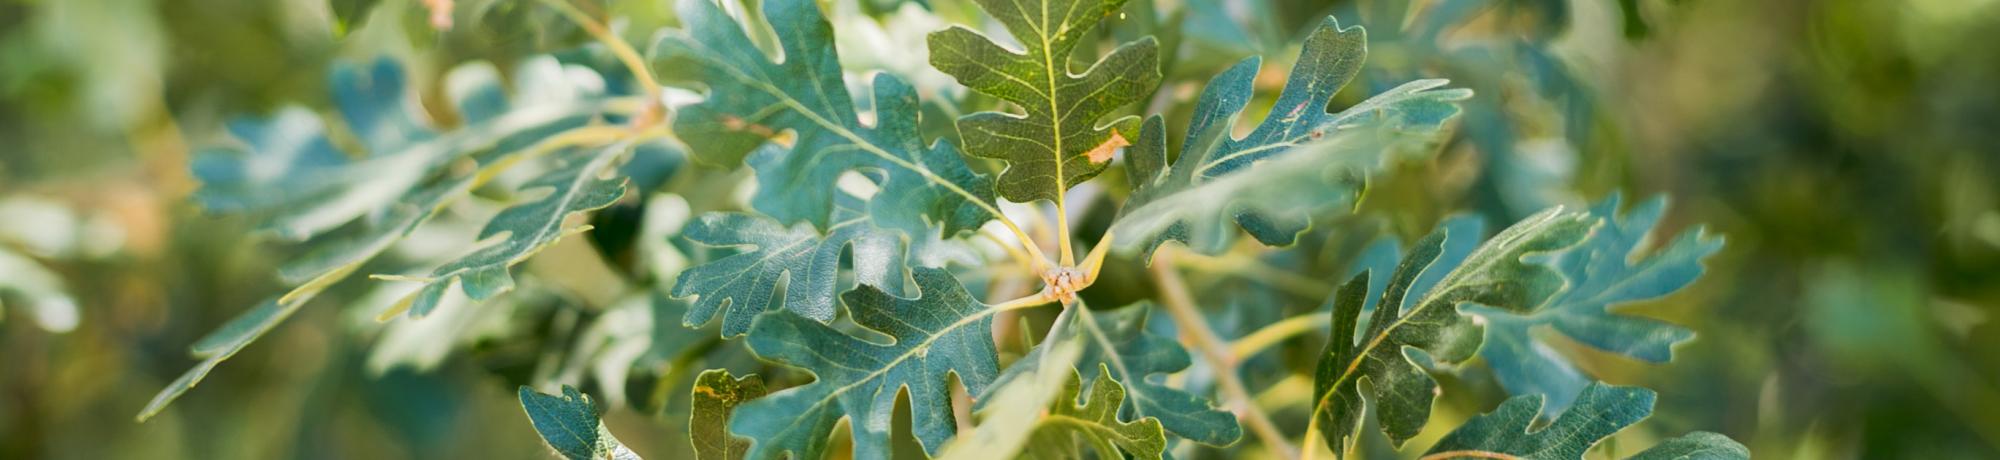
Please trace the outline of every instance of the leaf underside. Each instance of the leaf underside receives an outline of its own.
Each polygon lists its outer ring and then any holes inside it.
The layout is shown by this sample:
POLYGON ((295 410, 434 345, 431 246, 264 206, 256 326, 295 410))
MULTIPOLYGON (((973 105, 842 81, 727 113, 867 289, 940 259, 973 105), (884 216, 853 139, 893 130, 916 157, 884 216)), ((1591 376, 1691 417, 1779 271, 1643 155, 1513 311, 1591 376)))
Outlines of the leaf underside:
POLYGON ((1145 418, 1130 422, 1121 421, 1119 414, 1126 397, 1125 387, 1112 376, 1108 365, 1101 365, 1087 395, 1083 393, 1084 382, 1081 374, 1073 369, 1042 419, 1036 423, 1021 458, 1038 459, 1075 459, 1086 458, 1083 447, 1087 446, 1100 459, 1130 458, 1145 459, 1161 459, 1167 444, 1159 419, 1145 418))

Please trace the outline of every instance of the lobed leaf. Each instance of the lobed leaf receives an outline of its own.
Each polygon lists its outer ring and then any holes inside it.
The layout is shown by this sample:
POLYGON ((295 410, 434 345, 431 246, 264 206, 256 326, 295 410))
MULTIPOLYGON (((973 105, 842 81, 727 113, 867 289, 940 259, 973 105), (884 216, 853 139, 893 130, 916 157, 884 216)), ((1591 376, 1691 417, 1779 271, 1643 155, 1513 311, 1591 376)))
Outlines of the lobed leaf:
POLYGON ((763 380, 757 375, 747 375, 741 378, 733 378, 726 369, 706 370, 697 377, 692 390, 692 405, 689 431, 697 459, 706 460, 737 460, 743 458, 750 444, 749 440, 733 437, 727 432, 733 410, 744 402, 764 396, 766 392, 763 380))
POLYGON ((683 323, 692 327, 709 322, 720 310, 727 308, 721 332, 725 337, 745 334, 758 314, 780 307, 803 317, 825 323, 835 319, 834 297, 840 280, 842 254, 851 248, 854 282, 899 291, 905 267, 902 242, 896 233, 874 227, 860 211, 850 210, 823 235, 809 224, 801 223, 788 228, 771 219, 745 213, 710 213, 691 223, 682 233, 691 241, 709 246, 754 248, 682 270, 671 292, 676 297, 697 296, 683 323), (782 284, 785 295, 778 305, 772 305, 772 297, 782 284))
MULTIPOLYGON (((1582 460, 1587 451, 1604 439, 1650 415, 1655 401, 1655 392, 1644 388, 1614 386, 1592 381, 1576 396, 1574 407, 1543 427, 1534 426, 1543 410, 1543 398, 1537 394, 1510 398, 1492 412, 1475 417, 1446 436, 1425 455, 1424 459, 1485 459, 1502 458, 1528 460, 1582 460)), ((1694 459, 1720 460, 1747 459, 1751 456, 1746 448, 1724 436, 1712 433, 1698 432, 1664 442, 1629 458, 1637 460, 1694 459)))
POLYGON ((1357 335, 1368 290, 1368 271, 1355 276, 1336 291, 1332 318, 1333 334, 1316 372, 1313 421, 1327 445, 1345 453, 1357 437, 1365 407, 1359 381, 1369 379, 1378 419, 1391 443, 1398 446, 1417 434, 1427 422, 1437 385, 1417 362, 1421 355, 1441 363, 1458 363, 1470 358, 1479 345, 1482 327, 1459 314, 1459 304, 1474 303, 1498 308, 1525 309, 1543 302, 1563 286, 1564 281, 1554 269, 1526 258, 1574 246, 1589 234, 1595 221, 1580 213, 1565 212, 1553 208, 1514 225, 1467 254, 1462 262, 1440 260, 1450 239, 1478 237, 1445 230, 1437 231, 1417 242, 1397 267, 1367 323, 1367 330, 1357 335))
POLYGON ((1148 417, 1129 422, 1120 421, 1120 414, 1126 395, 1125 387, 1112 376, 1108 365, 1100 364, 1089 395, 1082 395, 1083 376, 1072 367, 1069 376, 1041 419, 1035 423, 1028 441, 1028 449, 1019 457, 1031 459, 1077 459, 1086 457, 1082 446, 1087 446, 1101 459, 1126 458, 1161 459, 1166 447, 1165 434, 1158 419, 1148 417))
POLYGON ((446 134, 430 133, 405 111, 402 69, 391 60, 377 60, 365 77, 351 66, 339 63, 331 77, 334 94, 351 128, 383 137, 367 143, 368 151, 358 163, 332 146, 323 124, 301 109, 288 109, 271 120, 238 120, 230 128, 245 147, 211 147, 197 155, 191 169, 204 183, 194 198, 211 212, 247 213, 271 220, 263 226, 286 237, 305 238, 366 215, 352 231, 316 243, 304 256, 281 267, 280 276, 296 287, 253 308, 196 342, 191 355, 204 359, 157 394, 136 418, 144 422, 201 381, 210 371, 286 319, 311 298, 390 248, 476 182, 475 175, 448 172, 444 165, 475 154, 492 164, 517 156, 552 134, 586 124, 598 117, 603 102, 576 80, 581 73, 565 71, 552 57, 531 58, 522 65, 516 99, 510 103, 498 88, 497 73, 482 65, 467 65, 452 71, 454 101, 470 124, 446 134))
POLYGON ((1127 157, 1128 173, 1137 185, 1112 229, 1122 250, 1140 250, 1146 258, 1165 241, 1180 241, 1199 251, 1212 253, 1223 248, 1231 235, 1230 220, 1267 245, 1289 245, 1308 227, 1310 213, 1353 202, 1369 177, 1393 161, 1438 140, 1444 125, 1459 113, 1456 103, 1472 95, 1465 89, 1442 89, 1444 80, 1419 80, 1384 92, 1336 114, 1326 112, 1331 99, 1353 76, 1365 55, 1365 33, 1358 27, 1341 28, 1336 20, 1328 16, 1308 38, 1272 113, 1245 138, 1232 137, 1234 121, 1253 97, 1253 84, 1261 61, 1255 57, 1245 59, 1210 81, 1198 101, 1181 154, 1169 165, 1163 122, 1157 117, 1147 120, 1127 157))
POLYGON ((707 99, 678 110, 673 131, 689 145, 699 163, 731 167, 742 163, 751 152, 775 140, 789 139, 790 149, 752 162, 760 184, 751 205, 782 223, 810 222, 819 229, 830 229, 836 218, 836 181, 850 172, 870 177, 880 189, 870 199, 867 214, 883 227, 902 230, 916 236, 937 232, 947 237, 972 230, 1000 213, 993 205, 990 180, 971 170, 950 143, 940 140, 925 148, 917 131, 918 103, 912 87, 888 73, 874 76, 874 124, 864 124, 843 79, 830 25, 812 0, 771 0, 762 6, 767 20, 778 37, 784 60, 775 63, 746 36, 743 26, 710 1, 682 0, 678 9, 686 29, 668 32, 654 45, 655 67, 664 76, 695 82, 707 88, 707 99))
POLYGON ((590 397, 579 392, 574 388, 564 385, 561 396, 542 394, 526 386, 520 387, 518 393, 519 400, 531 423, 543 440, 561 456, 569 460, 640 460, 639 456, 616 439, 598 418, 598 406, 590 397))
MULTIPOLYGON (((1163 376, 1183 371, 1191 365, 1190 357, 1177 340, 1146 332, 1145 321, 1151 304, 1144 303, 1109 312, 1108 326, 1103 326, 1093 317, 1099 314, 1079 309, 1079 321, 1072 321, 1060 341, 1082 343, 1075 365, 1079 368, 1103 366, 1111 377, 1123 382, 1131 401, 1121 410, 1125 421, 1154 417, 1172 434, 1209 445, 1220 446, 1230 445, 1242 436, 1242 428, 1232 413, 1218 409, 1209 398, 1166 385, 1163 376)), ((1040 357, 1046 347, 1037 347, 1004 371, 996 381, 1003 385, 1042 370, 1040 357)), ((1094 384, 1098 377, 1085 377, 1084 384, 1094 384)), ((981 401, 992 399, 982 395, 981 401)))
POLYGON ((1665 209, 1665 198, 1647 200, 1619 218, 1619 197, 1615 195, 1595 205, 1590 213, 1604 222, 1583 244, 1556 257, 1551 263, 1568 282, 1567 288, 1526 312, 1469 305, 1464 311, 1486 319, 1485 345, 1480 352, 1502 385, 1515 395, 1545 394, 1548 414, 1561 414, 1590 380, 1551 346, 1531 334, 1532 330, 1544 326, 1591 347, 1655 363, 1671 360, 1673 345, 1693 339, 1693 331, 1660 321, 1609 312, 1611 306, 1656 298, 1678 290, 1692 283, 1703 271, 1702 260, 1721 249, 1721 239, 1703 239, 1701 230, 1685 233, 1662 248, 1635 259, 1665 209))
POLYGON ((780 391, 740 406, 730 424, 731 431, 753 439, 747 458, 822 458, 837 420, 846 417, 853 432, 854 458, 887 458, 890 426, 898 392, 907 390, 916 440, 932 455, 955 434, 956 424, 952 414, 949 372, 973 394, 982 394, 998 373, 997 357, 991 334, 992 309, 976 300, 945 270, 919 267, 912 272, 919 292, 917 298, 900 298, 873 286, 863 285, 842 295, 855 324, 891 339, 886 345, 789 312, 770 312, 758 317, 747 336, 748 346, 761 358, 810 372, 817 378, 814 382, 780 391))
POLYGON ((631 142, 595 149, 571 148, 555 154, 561 165, 556 170, 524 184, 523 191, 547 189, 549 194, 538 200, 513 205, 494 216, 481 230, 479 239, 505 237, 434 269, 422 288, 411 294, 390 310, 390 315, 407 309, 412 317, 421 317, 434 310, 448 289, 457 284, 473 300, 484 300, 513 289, 514 285, 509 269, 566 236, 589 227, 565 228, 563 223, 570 215, 603 208, 614 203, 626 193, 625 179, 607 179, 600 177, 616 159, 632 148, 631 142))
POLYGON ((1118 108, 1147 98, 1161 81, 1157 43, 1151 36, 1120 46, 1081 73, 1071 73, 1070 64, 1079 45, 1085 44, 1095 26, 1122 7, 1126 0, 978 0, 978 4, 1020 44, 1021 50, 1013 50, 967 28, 955 26, 927 36, 932 65, 971 89, 1017 104, 1024 113, 983 112, 963 116, 956 122, 968 154, 1005 161, 1009 166, 998 177, 999 195, 1013 202, 1060 201, 1062 193, 1100 173, 1110 162, 1109 152, 1092 155, 1101 146, 1122 141, 1137 130, 1138 117, 1126 116, 1100 125, 1098 121, 1118 108))

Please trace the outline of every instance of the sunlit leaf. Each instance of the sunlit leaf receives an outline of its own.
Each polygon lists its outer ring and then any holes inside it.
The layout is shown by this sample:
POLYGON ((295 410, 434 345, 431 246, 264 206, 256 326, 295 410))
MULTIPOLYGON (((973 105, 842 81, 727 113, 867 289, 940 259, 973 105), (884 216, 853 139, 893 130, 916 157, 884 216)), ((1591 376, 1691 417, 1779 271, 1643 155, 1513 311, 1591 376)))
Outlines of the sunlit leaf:
POLYGON ((731 376, 727 370, 716 369, 705 371, 698 376, 693 387, 691 416, 689 431, 697 458, 704 460, 735 460, 743 458, 750 444, 749 440, 733 437, 728 432, 729 421, 735 408, 745 402, 766 395, 766 390, 762 379, 756 375, 748 375, 739 379, 731 376))
POLYGON ((1026 450, 1020 458, 1043 459, 1071 459, 1086 458, 1084 446, 1101 459, 1124 458, 1160 459, 1166 447, 1165 435, 1158 419, 1144 418, 1130 422, 1121 421, 1119 414, 1126 395, 1124 387, 1113 377, 1107 365, 1100 364, 1097 375, 1088 394, 1083 395, 1083 378, 1074 368, 1041 419, 1034 424, 1026 450))
POLYGON ((1059 200, 1064 191, 1099 174, 1109 163, 1109 157, 1087 154, 1115 139, 1126 140, 1136 132, 1139 118, 1130 116, 1100 123, 1102 118, 1125 106, 1148 97, 1161 80, 1157 44, 1151 36, 1119 47, 1078 73, 1070 69, 1074 51, 1093 42, 1092 29, 1122 7, 1126 0, 978 0, 983 10, 1005 27, 1018 50, 963 27, 954 27, 928 35, 932 65, 971 89, 1017 104, 1024 114, 985 112, 967 115, 956 121, 968 154, 1003 160, 1009 167, 998 176, 999 195, 1012 201, 1059 200))
POLYGON ((569 460, 640 460, 639 456, 617 440, 599 419, 597 404, 587 395, 565 385, 560 396, 543 394, 525 386, 519 388, 518 397, 533 426, 545 442, 561 456, 569 460))
MULTIPOLYGON (((1649 416, 1653 409, 1656 393, 1645 388, 1612 386, 1593 381, 1583 388, 1572 408, 1545 426, 1537 426, 1538 415, 1543 412, 1543 399, 1537 395, 1518 396, 1507 400, 1492 412, 1475 417, 1446 436, 1425 455, 1426 459, 1470 459, 1581 460, 1591 448, 1607 437, 1649 416)), ((1712 433, 1698 432, 1663 442, 1630 458, 1638 460, 1688 459, 1725 460, 1750 458, 1748 449, 1726 437, 1712 433)))
POLYGON ((1458 363, 1470 358, 1481 340, 1481 327, 1457 311, 1461 303, 1520 310, 1541 304, 1565 283, 1557 270, 1530 259, 1575 245, 1588 235, 1595 221, 1586 215, 1553 208, 1514 225, 1473 250, 1462 261, 1440 260, 1449 239, 1479 237, 1440 230, 1415 243, 1394 272, 1363 332, 1356 335, 1371 273, 1363 272, 1340 287, 1333 298, 1332 339, 1320 359, 1315 379, 1315 399, 1312 416, 1325 442, 1337 452, 1347 452, 1359 434, 1364 407, 1360 381, 1370 380, 1369 401, 1373 402, 1382 430, 1396 446, 1418 434, 1428 419, 1437 384, 1417 362, 1420 355, 1441 363, 1458 363), (1446 273, 1431 286, 1423 280, 1438 272, 1446 273))

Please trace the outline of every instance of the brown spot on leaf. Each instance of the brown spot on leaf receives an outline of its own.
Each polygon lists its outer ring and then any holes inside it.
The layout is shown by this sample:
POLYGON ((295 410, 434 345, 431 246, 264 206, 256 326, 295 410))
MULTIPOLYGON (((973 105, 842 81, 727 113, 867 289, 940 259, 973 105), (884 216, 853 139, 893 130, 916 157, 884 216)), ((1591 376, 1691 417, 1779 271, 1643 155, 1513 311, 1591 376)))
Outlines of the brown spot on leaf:
POLYGON ((1109 139, 1086 153, 1087 157, 1091 163, 1096 164, 1104 163, 1110 160, 1119 148, 1131 145, 1129 141, 1116 130, 1114 128, 1109 139))

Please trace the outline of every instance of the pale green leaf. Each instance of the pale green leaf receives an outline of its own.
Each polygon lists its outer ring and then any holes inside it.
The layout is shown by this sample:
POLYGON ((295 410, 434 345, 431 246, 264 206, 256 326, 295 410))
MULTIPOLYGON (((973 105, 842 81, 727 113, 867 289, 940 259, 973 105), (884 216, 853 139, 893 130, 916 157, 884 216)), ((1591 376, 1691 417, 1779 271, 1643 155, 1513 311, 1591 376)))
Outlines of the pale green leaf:
POLYGON ((1471 357, 1481 338, 1481 327, 1458 312, 1460 304, 1478 304, 1496 308, 1523 309, 1541 304, 1565 284, 1557 270, 1530 259, 1577 244, 1588 235, 1596 221, 1581 213, 1564 212, 1559 208, 1546 211, 1510 227, 1466 255, 1463 261, 1439 261, 1449 239, 1479 238, 1475 235, 1439 230, 1416 243, 1395 270, 1363 332, 1357 335, 1371 274, 1364 271, 1340 287, 1333 297, 1332 338, 1317 367, 1312 417, 1327 445, 1345 453, 1359 434, 1364 407, 1360 381, 1370 380, 1370 395, 1383 431, 1396 446, 1417 435, 1428 419, 1437 384, 1417 362, 1421 353, 1439 363, 1459 363, 1471 357))
POLYGON ((1722 248, 1722 240, 1704 238, 1700 229, 1684 233, 1656 251, 1638 254, 1665 210, 1665 198, 1647 200, 1619 218, 1619 198, 1615 195, 1594 206, 1590 214, 1604 222, 1583 244, 1555 258, 1550 264, 1561 271, 1569 286, 1543 303, 1523 312, 1469 305, 1464 311, 1485 318, 1487 330, 1480 354, 1495 373, 1498 381, 1514 395, 1538 394, 1547 396, 1546 412, 1559 415, 1590 379, 1532 331, 1545 327, 1590 347, 1655 363, 1670 361, 1674 345, 1694 338, 1694 332, 1667 322, 1609 312, 1611 306, 1661 297, 1689 285, 1703 273, 1702 260, 1722 248))
POLYGON ((907 391, 915 438, 932 454, 956 433, 949 385, 954 374, 971 394, 982 394, 999 371, 991 331, 992 315, 997 311, 977 301, 945 270, 919 267, 913 271, 919 297, 902 299, 867 284, 841 295, 856 325, 888 337, 886 344, 787 312, 769 312, 758 317, 746 338, 751 350, 763 359, 812 372, 815 382, 780 391, 738 407, 730 431, 754 439, 747 458, 823 458, 836 422, 846 417, 853 432, 854 458, 886 458, 889 453, 889 428, 898 392, 907 391))
POLYGON ((1457 102, 1471 96, 1467 89, 1442 89, 1444 80, 1417 80, 1392 89, 1337 113, 1327 113, 1331 98, 1350 80, 1365 56, 1365 35, 1359 27, 1342 28, 1328 16, 1308 38, 1273 111, 1251 133, 1241 138, 1233 137, 1234 122, 1251 100, 1260 60, 1252 56, 1211 79, 1199 99, 1179 156, 1169 165, 1164 123, 1157 117, 1147 120, 1127 156, 1127 170, 1137 186, 1113 227, 1120 248, 1141 251, 1146 257, 1167 240, 1181 241, 1199 252, 1216 252, 1227 245, 1232 220, 1265 244, 1288 245, 1308 226, 1310 213, 1351 204, 1371 177, 1399 158, 1429 152, 1427 147, 1439 140, 1444 125, 1459 113, 1457 102))
POLYGON ((1083 378, 1074 368, 1042 418, 1034 424, 1027 449, 1020 458, 1039 459, 1077 459, 1086 457, 1082 447, 1086 446, 1101 459, 1129 458, 1146 459, 1161 459, 1167 444, 1159 419, 1144 418, 1131 422, 1121 421, 1118 415, 1125 400, 1125 388, 1112 376, 1108 365, 1100 364, 1097 376, 1088 395, 1082 395, 1083 378))
POLYGON ((691 438, 697 458, 703 460, 737 460, 743 458, 749 446, 750 441, 731 436, 728 432, 729 421, 735 408, 745 402, 765 395, 766 389, 762 379, 756 375, 748 375, 741 378, 733 378, 726 369, 706 370, 697 377, 692 390, 692 405, 689 428, 691 438))
POLYGON ((533 426, 545 442, 566 460, 640 460, 639 456, 616 439, 599 419, 597 405, 593 399, 571 387, 564 385, 561 396, 542 394, 526 386, 519 387, 518 397, 533 426))
POLYGON ((523 193, 547 189, 547 195, 539 199, 514 205, 495 215, 479 233, 481 241, 505 235, 496 242, 483 246, 469 254, 434 269, 424 286, 399 303, 391 312, 407 309, 413 317, 421 317, 434 310, 448 288, 458 284, 472 300, 484 300, 513 289, 514 284, 509 268, 522 262, 567 235, 587 228, 566 228, 563 223, 570 215, 595 210, 611 205, 625 194, 625 179, 608 179, 600 177, 619 156, 633 148, 628 142, 595 149, 571 148, 553 154, 560 165, 556 170, 523 185, 523 193))
POLYGON ((1073 52, 1092 41, 1091 30, 1122 7, 1126 0, 977 0, 979 5, 1005 28, 1022 49, 1011 49, 971 30, 958 26, 930 34, 927 41, 932 65, 971 89, 1017 104, 1024 113, 981 112, 961 117, 957 122, 968 154, 1007 161, 1008 167, 998 178, 999 195, 1012 201, 1059 200, 1064 191, 1097 175, 1109 164, 1109 152, 1091 153, 1117 136, 1128 138, 1137 130, 1138 118, 1128 116, 1100 124, 1100 119, 1151 94, 1161 81, 1157 44, 1150 36, 1119 47, 1081 72, 1071 71, 1073 52))
MULTIPOLYGON (((1083 344, 1076 366, 1081 369, 1103 365, 1112 377, 1123 382, 1131 402, 1123 408, 1124 419, 1158 418, 1168 432, 1180 437, 1215 446, 1229 445, 1242 436, 1242 430, 1234 414, 1219 409, 1207 397, 1169 386, 1164 376, 1186 370, 1191 364, 1191 358, 1177 340, 1145 332, 1145 322, 1151 303, 1142 303, 1106 313, 1079 310, 1078 320, 1069 322, 1059 342, 1073 341, 1083 344)), ((1038 347, 1004 371, 997 381, 1003 384, 1040 370, 1040 358, 1044 347, 1038 347)), ((1097 376, 1084 377, 1087 384, 1096 382, 1097 376)))
MULTIPOLYGON (((1425 455, 1424 459, 1488 459, 1501 458, 1527 460, 1581 460, 1590 449, 1605 438, 1648 417, 1654 407, 1655 393, 1645 388, 1612 386, 1593 381, 1583 388, 1571 409, 1545 426, 1534 426, 1542 412, 1543 399, 1538 395, 1518 396, 1507 400, 1492 412, 1475 417, 1446 436, 1425 455)), ((1667 441, 1629 458, 1638 460, 1693 459, 1726 460, 1749 459, 1748 449, 1726 437, 1712 433, 1698 432, 1667 441)))

